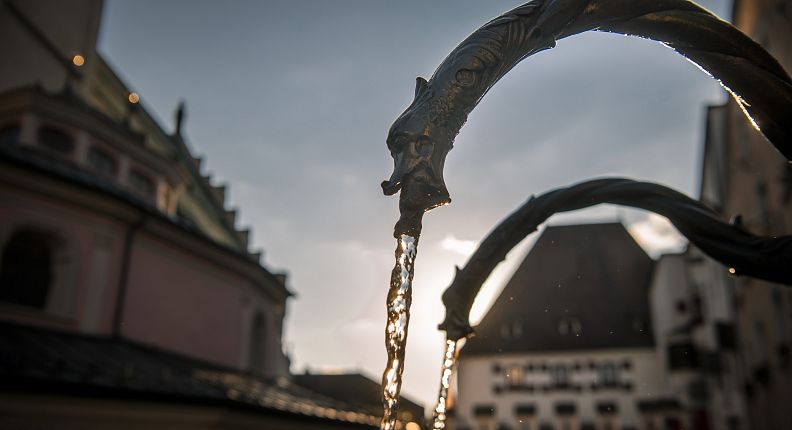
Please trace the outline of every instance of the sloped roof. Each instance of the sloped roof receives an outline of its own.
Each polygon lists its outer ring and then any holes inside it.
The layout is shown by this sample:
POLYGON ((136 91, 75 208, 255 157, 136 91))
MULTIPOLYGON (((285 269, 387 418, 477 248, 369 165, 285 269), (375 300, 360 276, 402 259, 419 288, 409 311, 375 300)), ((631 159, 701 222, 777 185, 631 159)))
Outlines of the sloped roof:
POLYGON ((0 391, 20 391, 52 394, 81 395, 112 398, 234 407, 265 415, 288 416, 297 421, 304 420, 324 422, 328 424, 343 423, 348 427, 376 428, 381 418, 347 403, 287 382, 277 383, 126 340, 107 337, 79 335, 0 322, 0 391))
MULTIPOLYGON (((374 414, 382 414, 382 386, 378 383, 359 373, 337 374, 309 374, 294 375, 294 383, 310 390, 347 403, 358 405, 363 409, 374 414)), ((410 411, 415 421, 420 421, 424 414, 424 407, 400 394, 399 411, 410 411)))
POLYGON ((469 341, 461 353, 463 357, 478 354, 489 354, 653 346, 648 299, 648 290, 654 263, 633 239, 620 223, 549 226, 537 241, 493 305, 476 329, 476 336, 469 341))

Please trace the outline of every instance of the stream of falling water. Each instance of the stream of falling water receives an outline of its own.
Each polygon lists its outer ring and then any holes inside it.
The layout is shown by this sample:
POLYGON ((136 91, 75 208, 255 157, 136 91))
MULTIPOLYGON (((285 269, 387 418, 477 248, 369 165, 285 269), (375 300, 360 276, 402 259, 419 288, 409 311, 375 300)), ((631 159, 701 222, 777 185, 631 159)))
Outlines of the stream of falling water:
POLYGON ((446 428, 446 410, 450 383, 456 362, 458 341, 450 340, 446 339, 446 348, 444 353, 441 374, 440 387, 436 404, 433 415, 432 430, 440 430, 446 428))
POLYGON ((395 254, 396 263, 392 272, 387 299, 386 345, 388 360, 382 379, 384 412, 380 426, 381 430, 395 430, 397 421, 398 403, 404 366, 405 350, 410 315, 409 311, 412 297, 412 283, 418 238, 407 235, 401 235, 397 240, 397 246, 395 254))

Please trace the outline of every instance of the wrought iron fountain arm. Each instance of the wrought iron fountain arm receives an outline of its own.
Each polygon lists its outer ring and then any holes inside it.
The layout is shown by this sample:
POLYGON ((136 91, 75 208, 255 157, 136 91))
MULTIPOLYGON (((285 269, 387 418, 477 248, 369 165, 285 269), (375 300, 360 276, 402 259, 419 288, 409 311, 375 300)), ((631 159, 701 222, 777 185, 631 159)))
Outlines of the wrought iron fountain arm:
POLYGON ((588 30, 606 31, 644 37, 662 42, 701 66, 730 90, 744 111, 778 150, 788 159, 792 159, 792 80, 776 60, 758 44, 731 25, 692 2, 685 0, 535 0, 516 8, 489 22, 468 37, 445 58, 429 81, 418 77, 414 101, 396 120, 389 131, 387 143, 394 160, 394 170, 390 179, 382 183, 383 191, 389 195, 401 190, 402 206, 408 211, 424 211, 451 201, 443 177, 444 162, 456 136, 472 110, 491 87, 520 61, 537 52, 555 46, 556 40, 588 30))
POLYGON ((709 208, 679 192, 658 184, 621 178, 607 178, 587 181, 567 187, 554 190, 530 199, 496 226, 482 242, 463 268, 458 268, 454 279, 443 295, 443 302, 446 308, 446 318, 439 327, 447 332, 448 339, 456 340, 466 336, 472 332, 468 317, 473 301, 485 280, 511 249, 552 215, 556 213, 576 210, 604 203, 630 206, 654 212, 667 217, 679 231, 706 254, 728 267, 735 275, 744 275, 792 286, 792 236, 761 237, 749 233, 740 226, 724 222, 709 208))

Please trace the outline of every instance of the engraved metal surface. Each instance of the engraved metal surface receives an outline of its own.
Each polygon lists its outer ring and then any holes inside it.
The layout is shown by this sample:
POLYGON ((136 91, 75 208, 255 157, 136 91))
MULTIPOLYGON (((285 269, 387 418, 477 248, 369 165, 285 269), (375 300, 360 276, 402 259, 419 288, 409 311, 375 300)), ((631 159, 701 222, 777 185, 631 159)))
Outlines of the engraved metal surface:
MULTIPOLYGON (((775 59, 758 44, 731 25, 692 2, 683 0, 535 0, 512 10, 489 22, 473 33, 450 53, 428 81, 418 77, 413 103, 393 122, 386 142, 394 160, 394 171, 390 178, 382 183, 384 194, 391 195, 401 190, 400 207, 403 213, 422 212, 451 201, 443 176, 444 163, 456 136, 472 110, 491 87, 520 61, 539 51, 554 47, 557 40, 589 30, 604 31, 644 37, 662 42, 700 66, 721 82, 732 94, 748 116, 774 146, 788 159, 792 158, 792 80, 775 59)), ((420 217, 413 216, 414 221, 402 220, 402 230, 413 228, 420 217)))

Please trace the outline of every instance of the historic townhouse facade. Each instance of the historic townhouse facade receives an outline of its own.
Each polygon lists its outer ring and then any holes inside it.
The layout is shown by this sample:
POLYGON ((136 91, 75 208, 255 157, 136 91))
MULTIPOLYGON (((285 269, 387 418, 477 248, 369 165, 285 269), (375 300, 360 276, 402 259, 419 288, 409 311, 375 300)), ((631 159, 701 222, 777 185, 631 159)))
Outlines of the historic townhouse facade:
POLYGON ((637 429, 686 428, 689 418, 678 401, 665 395, 661 378, 661 365, 654 342, 648 296, 654 263, 619 223, 582 225, 550 226, 541 235, 476 330, 476 334, 462 350, 457 381, 458 395, 454 408, 454 423, 457 429, 493 430, 500 429, 637 429))

